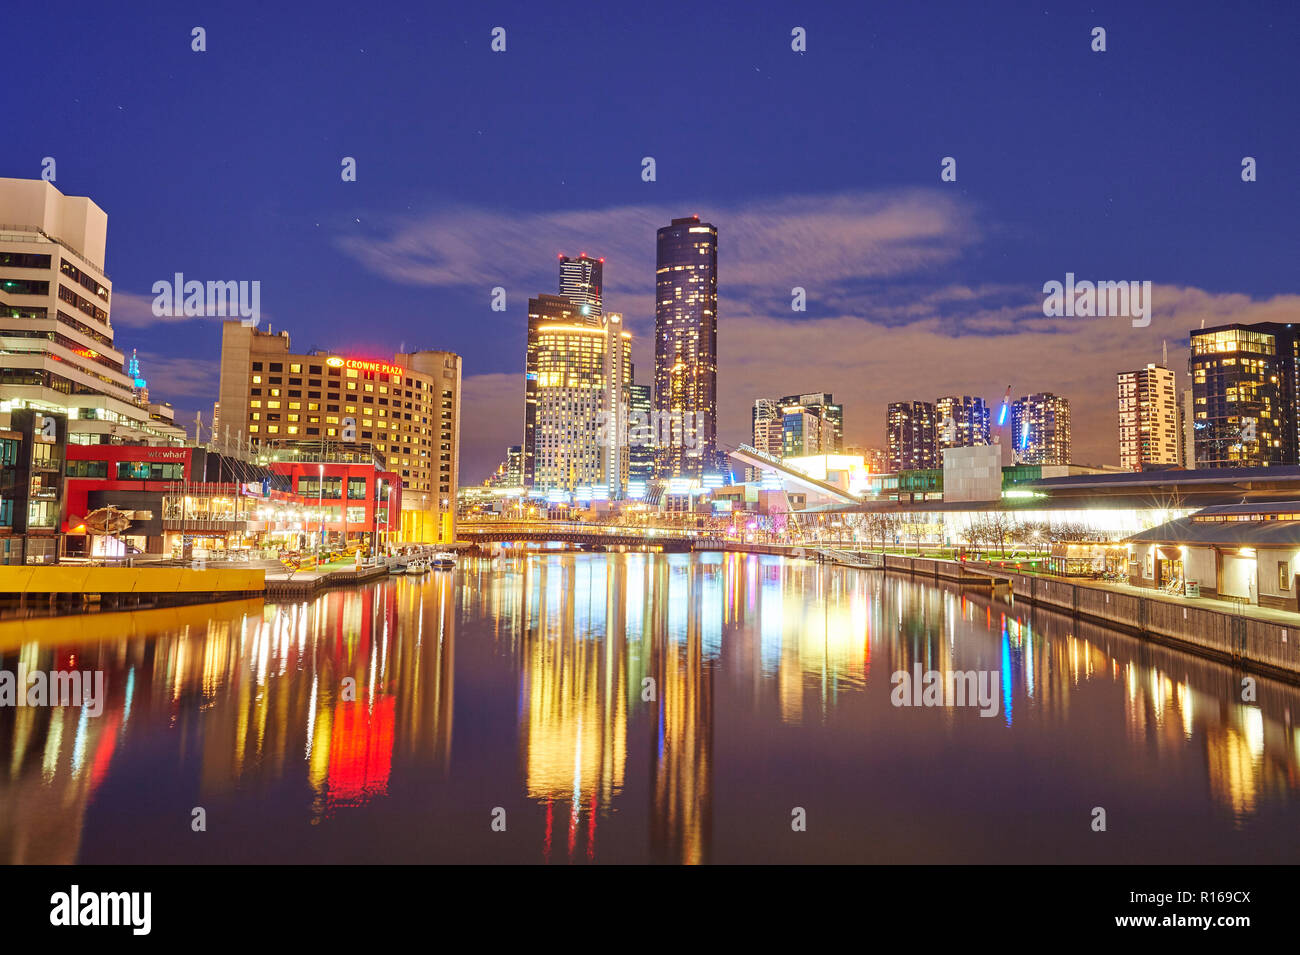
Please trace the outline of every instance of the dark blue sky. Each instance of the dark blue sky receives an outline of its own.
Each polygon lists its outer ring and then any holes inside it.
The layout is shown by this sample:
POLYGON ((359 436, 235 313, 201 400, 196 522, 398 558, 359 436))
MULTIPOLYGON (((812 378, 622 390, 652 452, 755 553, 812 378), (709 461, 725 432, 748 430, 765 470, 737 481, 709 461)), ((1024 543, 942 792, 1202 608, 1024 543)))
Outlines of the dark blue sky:
POLYGON ((886 401, 966 393, 1057 390, 1076 404, 1076 459, 1114 462, 1114 372, 1158 357, 1162 339, 1181 372, 1191 323, 1296 315, 1300 154, 1297 110, 1300 4, 977 3, 673 4, 316 4, 68 3, 6 11, 7 140, 0 175, 35 179, 50 155, 63 193, 89 196, 109 214, 109 263, 119 346, 140 348, 155 397, 208 413, 216 390, 217 321, 151 322, 145 308, 153 282, 183 271, 188 278, 261 280, 264 321, 290 330, 296 348, 325 347, 385 358, 401 346, 447 348, 464 354, 468 397, 462 483, 478 480, 520 434, 526 297, 554 289, 556 252, 605 254, 609 300, 639 331, 638 380, 650 380, 646 334, 652 327, 654 226, 695 212, 719 226, 722 435, 742 440, 753 396, 833 388, 845 403, 849 438, 879 445, 886 401), (1065 325, 1041 317, 1041 286, 1071 270, 1082 278, 1154 281, 1156 321, 1141 331, 1113 318, 1065 325), (958 182, 939 182, 942 156, 957 157, 958 182), (808 312, 790 312, 792 286, 808 288, 808 312), (357 157, 358 182, 340 181, 341 157, 357 157), (1258 182, 1240 181, 1242 156, 1258 159, 1258 182), (190 51, 191 27, 207 28, 207 53, 190 51), (494 285, 508 289, 507 312, 488 309, 494 285), (808 52, 791 51, 792 27, 807 28, 808 52), (657 182, 640 181, 641 157, 656 158, 657 182), (1106 28, 1107 52, 1090 50, 1092 27, 1106 28), (506 28, 507 52, 489 50, 494 26, 506 28))

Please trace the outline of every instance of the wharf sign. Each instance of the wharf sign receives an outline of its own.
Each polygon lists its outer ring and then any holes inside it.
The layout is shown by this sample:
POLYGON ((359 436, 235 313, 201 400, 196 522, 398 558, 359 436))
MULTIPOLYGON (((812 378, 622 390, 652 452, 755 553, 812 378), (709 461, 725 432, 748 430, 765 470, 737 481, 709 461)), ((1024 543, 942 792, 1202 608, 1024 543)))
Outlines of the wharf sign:
POLYGON ((352 370, 372 372, 385 375, 402 375, 404 370, 399 366, 377 361, 350 359, 346 359, 338 357, 327 358, 326 364, 332 367, 340 367, 352 370))

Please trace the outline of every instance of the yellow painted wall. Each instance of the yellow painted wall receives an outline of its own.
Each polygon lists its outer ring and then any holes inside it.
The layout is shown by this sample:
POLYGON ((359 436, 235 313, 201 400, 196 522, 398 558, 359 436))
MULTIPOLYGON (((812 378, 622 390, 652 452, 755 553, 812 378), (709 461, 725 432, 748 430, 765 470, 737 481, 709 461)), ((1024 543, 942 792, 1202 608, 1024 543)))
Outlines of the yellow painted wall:
POLYGON ((265 590, 265 571, 260 569, 223 569, 195 570, 187 567, 141 568, 97 567, 82 565, 57 566, 0 566, 0 593, 77 593, 100 594, 127 593, 191 593, 252 592, 265 590))
POLYGON ((455 538, 455 514, 449 511, 441 514, 441 522, 437 511, 403 510, 401 514, 401 533, 400 544, 451 544, 455 538))

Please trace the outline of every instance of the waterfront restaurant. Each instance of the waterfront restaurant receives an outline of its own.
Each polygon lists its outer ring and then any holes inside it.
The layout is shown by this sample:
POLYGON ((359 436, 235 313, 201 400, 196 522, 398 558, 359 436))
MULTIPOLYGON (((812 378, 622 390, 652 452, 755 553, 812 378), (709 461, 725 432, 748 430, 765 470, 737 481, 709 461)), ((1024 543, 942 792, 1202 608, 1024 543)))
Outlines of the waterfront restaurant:
POLYGON ((89 558, 126 556, 134 553, 190 559, 198 557, 221 559, 241 553, 255 557, 273 557, 280 551, 312 550, 317 547, 365 543, 381 547, 390 542, 390 528, 396 530, 401 506, 400 479, 368 458, 337 457, 253 462, 202 448, 123 445, 69 445, 66 469, 66 504, 62 520, 66 556, 89 558), (92 534, 88 516, 107 507, 133 512, 131 525, 117 535, 92 534))
POLYGON ((1241 600, 1253 605, 1297 611, 1297 573, 1300 569, 1300 501, 1212 506, 1131 536, 1134 560, 1129 575, 1132 584, 1178 593, 1198 590, 1201 596, 1241 600))

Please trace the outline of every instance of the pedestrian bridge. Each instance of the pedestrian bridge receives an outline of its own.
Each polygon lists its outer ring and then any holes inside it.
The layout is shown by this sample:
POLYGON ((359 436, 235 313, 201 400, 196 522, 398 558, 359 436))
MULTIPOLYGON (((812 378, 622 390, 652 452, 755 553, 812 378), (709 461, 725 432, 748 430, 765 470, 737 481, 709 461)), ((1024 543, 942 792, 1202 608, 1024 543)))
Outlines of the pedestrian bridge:
POLYGON ((791 545, 746 543, 721 537, 711 530, 676 527, 654 527, 561 521, 460 521, 457 526, 457 538, 472 543, 543 543, 552 542, 586 546, 648 546, 676 552, 701 551, 729 551, 789 555, 798 548, 791 545))

